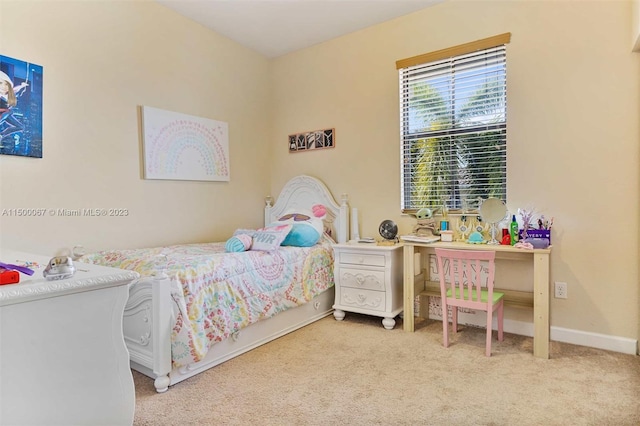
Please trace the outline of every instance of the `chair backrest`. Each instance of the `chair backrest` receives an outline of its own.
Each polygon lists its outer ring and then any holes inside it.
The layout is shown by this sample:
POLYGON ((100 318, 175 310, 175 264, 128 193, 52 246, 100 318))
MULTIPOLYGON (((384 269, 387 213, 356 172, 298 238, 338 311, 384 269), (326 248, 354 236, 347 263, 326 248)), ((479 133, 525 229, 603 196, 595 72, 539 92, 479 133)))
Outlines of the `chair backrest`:
POLYGON ((459 250, 435 248, 440 281, 441 295, 444 301, 447 296, 447 290, 452 289, 449 297, 472 304, 492 304, 495 269, 495 251, 459 250), (486 286, 487 296, 486 301, 482 303, 481 289, 486 286))

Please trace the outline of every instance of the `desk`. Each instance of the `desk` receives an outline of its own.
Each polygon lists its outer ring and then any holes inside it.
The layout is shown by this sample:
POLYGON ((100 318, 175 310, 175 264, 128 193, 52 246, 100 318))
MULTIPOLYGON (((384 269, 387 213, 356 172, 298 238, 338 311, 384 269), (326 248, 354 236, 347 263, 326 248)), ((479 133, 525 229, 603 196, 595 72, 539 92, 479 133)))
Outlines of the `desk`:
POLYGON ((529 250, 515 248, 511 246, 497 245, 440 242, 428 244, 404 241, 404 320, 403 330, 414 332, 414 302, 416 291, 414 256, 416 252, 423 254, 423 259, 428 259, 428 255, 435 254, 435 247, 466 250, 491 250, 496 252, 496 259, 533 259, 533 301, 534 323, 533 352, 536 357, 549 359, 549 339, 550 333, 549 310, 549 293, 550 289, 549 276, 549 259, 552 248, 529 250))

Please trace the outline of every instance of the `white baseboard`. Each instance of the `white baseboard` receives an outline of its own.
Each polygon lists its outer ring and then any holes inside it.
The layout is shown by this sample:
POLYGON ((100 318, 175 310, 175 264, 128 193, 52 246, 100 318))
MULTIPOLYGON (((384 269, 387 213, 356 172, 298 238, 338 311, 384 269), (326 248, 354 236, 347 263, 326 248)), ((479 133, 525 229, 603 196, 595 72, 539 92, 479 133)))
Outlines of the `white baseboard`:
POLYGON ((578 345, 613 351, 627 354, 636 355, 638 341, 634 339, 576 330, 552 326, 550 331, 551 333, 550 340, 578 345))
MULTIPOLYGON (((550 340, 555 341, 617 352, 634 355, 638 354, 638 340, 622 337, 582 331, 553 326, 550 326, 550 340)), ((534 332, 533 323, 524 322, 505 318, 504 323, 504 332, 531 337, 533 337, 534 332)), ((461 313, 459 315, 459 323, 473 326, 486 327, 486 322, 476 323, 474 316, 461 313)), ((436 315, 430 315, 430 319, 441 320, 441 317, 436 315)), ((497 325, 494 319, 494 324, 493 328, 497 330, 497 325)), ((483 321, 485 317, 481 314, 483 321)))

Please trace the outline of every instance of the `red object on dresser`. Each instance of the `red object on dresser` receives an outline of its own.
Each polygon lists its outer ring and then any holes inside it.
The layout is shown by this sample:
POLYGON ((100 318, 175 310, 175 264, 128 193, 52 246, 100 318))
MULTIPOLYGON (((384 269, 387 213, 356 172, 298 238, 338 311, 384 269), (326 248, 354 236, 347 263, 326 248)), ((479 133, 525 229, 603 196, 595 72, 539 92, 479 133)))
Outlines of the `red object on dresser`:
POLYGON ((0 285, 19 283, 20 279, 19 272, 18 272, 14 270, 9 270, 2 268, 0 268, 0 285))

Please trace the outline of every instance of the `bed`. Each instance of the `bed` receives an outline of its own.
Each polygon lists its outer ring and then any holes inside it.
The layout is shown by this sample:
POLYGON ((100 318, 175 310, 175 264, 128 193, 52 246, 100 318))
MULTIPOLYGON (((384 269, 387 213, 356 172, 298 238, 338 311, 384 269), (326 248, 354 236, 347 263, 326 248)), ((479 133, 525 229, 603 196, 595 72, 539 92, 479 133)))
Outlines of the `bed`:
POLYGON ((141 278, 131 284, 123 321, 125 341, 129 351, 131 368, 153 379, 157 392, 165 392, 171 386, 272 340, 331 314, 334 301, 332 244, 346 242, 349 229, 349 211, 346 194, 338 204, 321 180, 302 174, 293 178, 285 185, 275 203, 270 196, 265 199, 264 218, 265 227, 289 212, 309 209, 318 203, 327 209, 322 223, 326 232, 318 243, 311 247, 281 247, 271 252, 254 252, 226 253, 225 243, 189 244, 145 249, 104 251, 83 256, 77 261, 135 270, 141 274, 141 278), (212 290, 208 287, 212 282, 222 287, 212 290), (281 287, 284 292, 277 293, 275 287, 281 287))

